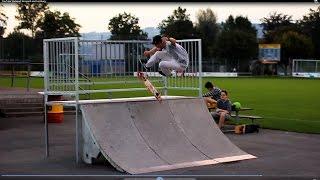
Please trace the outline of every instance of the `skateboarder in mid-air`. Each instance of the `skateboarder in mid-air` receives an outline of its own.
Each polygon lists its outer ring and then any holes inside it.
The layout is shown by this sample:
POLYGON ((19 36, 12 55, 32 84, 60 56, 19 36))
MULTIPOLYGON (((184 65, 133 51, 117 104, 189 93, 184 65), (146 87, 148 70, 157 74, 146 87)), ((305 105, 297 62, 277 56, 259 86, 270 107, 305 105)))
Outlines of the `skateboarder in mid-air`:
POLYGON ((183 73, 185 71, 189 64, 189 56, 186 50, 180 45, 176 43, 176 39, 169 37, 162 37, 159 35, 157 35, 153 37, 152 45, 154 43, 155 47, 148 51, 144 51, 144 56, 149 57, 151 57, 150 58, 145 65, 146 69, 152 67, 155 63, 159 62, 159 73, 164 76, 168 77, 172 75, 172 70, 183 73))

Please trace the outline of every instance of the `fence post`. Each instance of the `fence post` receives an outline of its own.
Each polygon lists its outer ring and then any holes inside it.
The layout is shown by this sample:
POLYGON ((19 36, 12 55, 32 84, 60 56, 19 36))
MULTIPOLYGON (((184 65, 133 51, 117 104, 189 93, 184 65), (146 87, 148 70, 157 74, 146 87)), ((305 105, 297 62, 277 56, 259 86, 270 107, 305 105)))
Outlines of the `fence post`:
POLYGON ((201 42, 202 43, 201 39, 197 42, 199 43, 198 48, 198 53, 199 63, 198 61, 199 65, 198 65, 199 67, 199 97, 202 97, 202 46, 201 42))
POLYGON ((30 72, 31 66, 30 68, 30 63, 28 63, 27 66, 28 70, 28 74, 26 75, 28 75, 27 82, 27 91, 29 91, 30 87, 30 72))
POLYGON ((12 66, 11 77, 11 87, 13 87, 14 81, 14 73, 15 67, 14 69, 14 64, 10 65, 12 66))
POLYGON ((48 81, 49 75, 49 46, 50 44, 44 40, 43 41, 43 48, 44 66, 44 116, 45 128, 44 126, 45 132, 45 144, 46 158, 50 157, 49 156, 49 136, 48 129, 47 112, 48 92, 49 88, 49 79, 48 81))
POLYGON ((79 79, 79 44, 79 40, 80 39, 76 38, 74 39, 74 43, 75 67, 75 82, 76 100, 76 162, 79 163, 80 161, 80 126, 81 124, 79 116, 79 79))

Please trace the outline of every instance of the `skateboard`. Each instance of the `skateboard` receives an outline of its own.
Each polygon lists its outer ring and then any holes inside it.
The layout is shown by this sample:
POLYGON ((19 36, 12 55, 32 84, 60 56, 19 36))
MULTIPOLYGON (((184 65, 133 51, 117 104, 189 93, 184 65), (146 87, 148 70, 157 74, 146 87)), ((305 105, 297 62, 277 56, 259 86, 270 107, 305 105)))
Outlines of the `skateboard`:
POLYGON ((142 72, 138 72, 137 77, 138 75, 138 78, 144 82, 144 84, 148 90, 148 91, 152 93, 159 102, 163 101, 162 100, 160 92, 156 89, 148 79, 144 73, 142 72))

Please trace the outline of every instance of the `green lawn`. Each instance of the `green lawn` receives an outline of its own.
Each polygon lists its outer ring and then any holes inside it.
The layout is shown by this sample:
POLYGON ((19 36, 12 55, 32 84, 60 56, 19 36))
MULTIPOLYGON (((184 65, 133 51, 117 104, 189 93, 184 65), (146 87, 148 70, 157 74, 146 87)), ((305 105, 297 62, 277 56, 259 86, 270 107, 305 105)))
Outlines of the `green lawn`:
MULTIPOLYGON (((207 81, 212 81, 220 88, 228 90, 230 99, 234 102, 239 101, 243 107, 250 107, 255 109, 252 111, 244 112, 242 113, 257 115, 264 117, 264 119, 259 121, 264 128, 278 129, 299 132, 320 133, 320 109, 317 105, 317 102, 320 102, 320 79, 307 79, 285 78, 203 78, 203 84, 207 81)), ((112 94, 112 97, 122 97, 143 96, 150 95, 143 91, 137 92, 122 92, 112 94)), ((43 82, 42 78, 31 78, 31 88, 43 88, 43 82)), ((169 91, 169 95, 196 95, 196 92, 180 91, 169 91)), ((0 86, 5 87, 9 87, 11 84, 11 79, 0 77, 0 86)), ((15 87, 26 87, 26 79, 19 78, 15 80, 15 87)), ((94 98, 106 98, 106 93, 98 93, 93 95, 94 98)), ((97 86, 96 89, 104 87, 102 86, 97 86)))

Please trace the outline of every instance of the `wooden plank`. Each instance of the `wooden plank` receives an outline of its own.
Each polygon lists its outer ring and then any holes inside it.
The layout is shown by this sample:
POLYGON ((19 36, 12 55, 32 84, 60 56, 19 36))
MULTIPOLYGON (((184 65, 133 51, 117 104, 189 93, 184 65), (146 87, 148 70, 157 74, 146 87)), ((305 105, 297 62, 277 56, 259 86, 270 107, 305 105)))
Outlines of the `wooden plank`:
MULTIPOLYGON (((254 119, 262 119, 263 117, 258 116, 244 115, 238 115, 239 118, 243 118, 254 119)), ((236 115, 234 114, 230 115, 233 117, 236 117, 236 115)))
POLYGON ((242 111, 253 110, 253 108, 245 107, 243 108, 241 108, 237 111, 242 111))
MULTIPOLYGON (((245 107, 240 109, 237 111, 242 111, 253 110, 253 108, 252 108, 245 107)), ((209 111, 216 109, 216 107, 212 106, 208 106, 209 111)))
POLYGON ((249 119, 253 122, 251 123, 254 123, 254 120, 261 119, 263 119, 263 117, 257 116, 243 115, 232 114, 231 117, 233 117, 237 119, 235 120, 239 120, 239 118, 244 118, 249 119))

